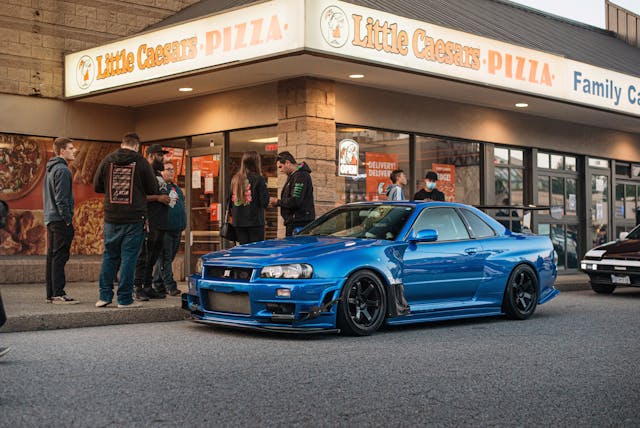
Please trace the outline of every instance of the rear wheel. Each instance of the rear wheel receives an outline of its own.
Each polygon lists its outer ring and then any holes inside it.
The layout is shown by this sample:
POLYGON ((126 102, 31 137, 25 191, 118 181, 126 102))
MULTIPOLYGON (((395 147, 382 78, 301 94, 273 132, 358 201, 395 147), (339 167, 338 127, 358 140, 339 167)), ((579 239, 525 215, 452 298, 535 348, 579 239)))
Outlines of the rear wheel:
POLYGON ((343 289, 338 310, 337 319, 338 327, 347 334, 362 336, 370 335, 378 329, 384 320, 386 312, 386 298, 384 285, 380 279, 373 273, 369 271, 361 271, 355 273, 349 277, 343 289))
POLYGON ((538 286, 537 277, 532 268, 527 265, 519 265, 512 271, 507 284, 503 300, 503 309, 509 319, 523 320, 528 318, 534 313, 538 300, 538 286))
POLYGON ((590 285, 593 291, 599 294, 612 294, 614 291, 616 287, 615 285, 610 285, 596 284, 590 283, 590 285))

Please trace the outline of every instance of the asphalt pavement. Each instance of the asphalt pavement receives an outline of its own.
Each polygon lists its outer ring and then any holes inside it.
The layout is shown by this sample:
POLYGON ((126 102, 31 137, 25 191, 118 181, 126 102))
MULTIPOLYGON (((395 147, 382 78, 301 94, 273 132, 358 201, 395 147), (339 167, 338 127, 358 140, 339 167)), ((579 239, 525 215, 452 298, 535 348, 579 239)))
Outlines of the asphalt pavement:
MULTIPOLYGON (((27 331, 49 330, 122 324, 131 324, 182 320, 188 317, 187 312, 181 309, 181 301, 180 296, 142 302, 142 308, 118 309, 115 303, 106 308, 96 308, 95 304, 98 299, 98 282, 73 282, 67 284, 65 290, 69 296, 80 301, 78 305, 56 305, 45 302, 45 284, 2 284, 0 287, 8 319, 5 325, 0 328, 0 333, 27 331)), ((587 275, 580 273, 567 275, 560 275, 556 282, 556 287, 562 292, 589 289, 587 275)), ((186 282, 181 282, 178 287, 186 293, 186 282)))

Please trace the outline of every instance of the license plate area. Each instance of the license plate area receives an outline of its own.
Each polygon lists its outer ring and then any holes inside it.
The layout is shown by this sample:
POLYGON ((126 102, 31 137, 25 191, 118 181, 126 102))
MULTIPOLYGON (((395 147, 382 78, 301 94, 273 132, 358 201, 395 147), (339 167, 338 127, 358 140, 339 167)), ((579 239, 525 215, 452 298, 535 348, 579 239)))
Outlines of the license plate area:
POLYGON ((226 293, 207 290, 204 303, 205 309, 209 311, 234 313, 246 315, 250 315, 251 313, 248 293, 244 292, 236 292, 226 293))
POLYGON ((611 276, 611 280, 613 284, 629 285, 631 284, 630 277, 627 275, 618 275, 612 274, 611 276))

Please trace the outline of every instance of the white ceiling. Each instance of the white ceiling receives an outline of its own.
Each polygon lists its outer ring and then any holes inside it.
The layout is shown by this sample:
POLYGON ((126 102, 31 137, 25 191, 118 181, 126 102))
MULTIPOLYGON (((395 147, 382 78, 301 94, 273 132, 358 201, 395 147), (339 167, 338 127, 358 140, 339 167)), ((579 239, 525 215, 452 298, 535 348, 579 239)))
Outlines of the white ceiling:
POLYGON ((480 85, 461 82, 346 60, 305 53, 271 59, 264 61, 229 65, 208 71, 113 91, 77 99, 78 101, 130 107, 137 107, 261 84, 301 76, 312 76, 387 90, 455 101, 523 113, 577 123, 640 134, 640 118, 507 91, 480 85), (517 109, 513 106, 517 102, 526 102, 530 106, 525 109, 517 109), (193 92, 186 93, 178 92, 178 88, 185 86, 194 88, 193 92), (356 80, 347 76, 353 73, 365 74, 365 78, 356 80))

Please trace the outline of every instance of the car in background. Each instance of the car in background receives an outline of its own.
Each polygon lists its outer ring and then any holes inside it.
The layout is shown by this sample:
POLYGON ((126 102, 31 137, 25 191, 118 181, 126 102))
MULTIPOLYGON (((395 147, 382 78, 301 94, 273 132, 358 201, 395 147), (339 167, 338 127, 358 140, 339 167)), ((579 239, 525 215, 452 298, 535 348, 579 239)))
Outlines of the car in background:
POLYGON ((605 243, 595 247, 587 252, 580 264, 581 270, 589 275, 591 289, 600 294, 611 294, 618 286, 633 286, 640 287, 640 226, 637 226, 622 239, 605 243))
POLYGON ((459 203, 386 201, 347 204, 333 209, 307 226, 296 236, 247 244, 205 255, 200 259, 197 273, 188 278, 188 293, 183 294, 183 306, 197 322, 244 328, 302 333, 338 331, 353 335, 370 335, 383 324, 405 324, 473 317, 503 315, 512 319, 522 320, 530 317, 538 305, 549 301, 560 292, 553 287, 557 274, 553 246, 548 237, 514 233, 478 209, 459 203))

